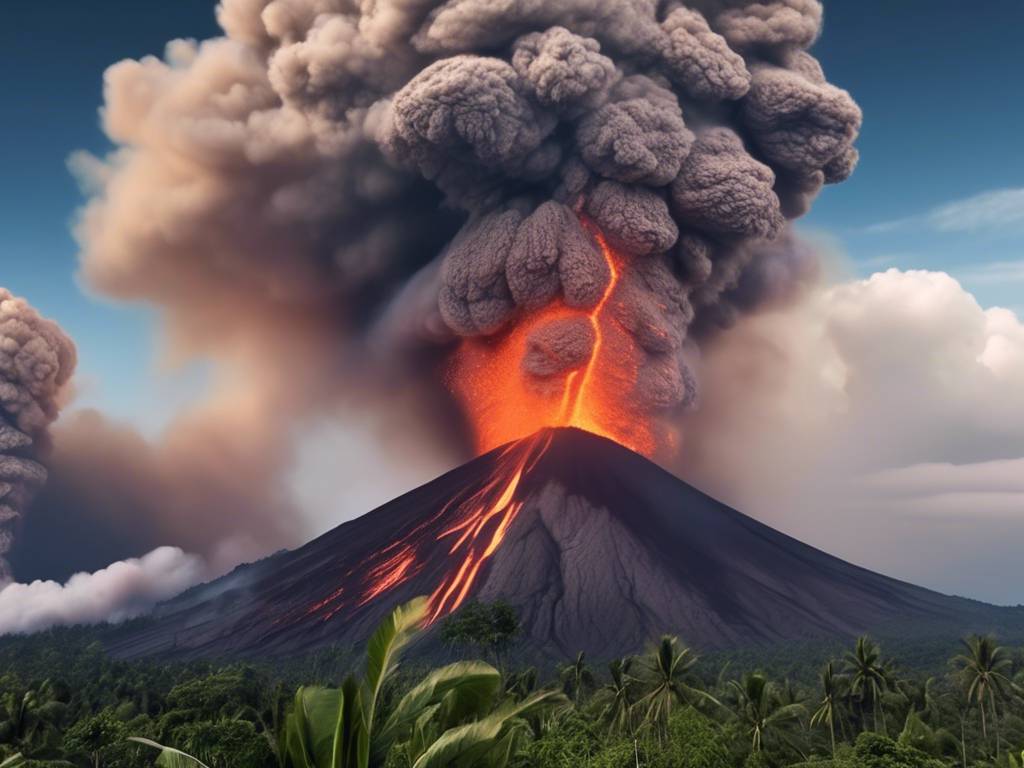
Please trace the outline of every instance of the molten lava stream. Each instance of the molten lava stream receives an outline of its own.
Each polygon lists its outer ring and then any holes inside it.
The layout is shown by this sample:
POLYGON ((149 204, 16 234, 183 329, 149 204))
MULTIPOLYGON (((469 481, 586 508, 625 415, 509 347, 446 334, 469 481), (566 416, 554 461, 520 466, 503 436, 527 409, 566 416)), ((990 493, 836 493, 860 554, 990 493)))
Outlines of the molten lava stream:
POLYGON ((480 489, 459 505, 457 519, 437 536, 438 541, 453 539, 448 555, 461 557, 458 568, 453 568, 431 595, 427 623, 432 623, 441 616, 453 612, 464 602, 484 562, 495 553, 525 501, 516 498, 522 479, 547 449, 552 437, 548 434, 535 436, 528 440, 510 445, 500 456, 491 478, 480 489))

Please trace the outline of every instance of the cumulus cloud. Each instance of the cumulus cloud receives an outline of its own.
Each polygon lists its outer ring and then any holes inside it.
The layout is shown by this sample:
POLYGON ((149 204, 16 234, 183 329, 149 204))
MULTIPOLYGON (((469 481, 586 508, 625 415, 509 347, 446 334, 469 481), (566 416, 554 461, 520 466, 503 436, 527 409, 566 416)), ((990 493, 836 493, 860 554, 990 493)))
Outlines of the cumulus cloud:
POLYGON ((142 614, 158 602, 176 595, 204 578, 205 566, 202 560, 175 547, 160 547, 139 558, 116 562, 94 573, 76 573, 64 585, 54 581, 34 581, 30 583, 11 583, 0 590, 0 634, 28 633, 60 625, 91 624, 105 622, 119 622, 142 614))
POLYGON ((894 269, 865 279, 822 288, 795 309, 749 317, 707 348, 702 363, 706 397, 684 427, 685 444, 680 465, 700 485, 773 524, 864 565, 937 588, 1001 602, 1024 601, 1018 587, 1005 581, 1020 555, 1004 539, 1024 539, 1020 470, 1024 447, 1024 323, 1008 309, 985 309, 948 274, 894 269), (953 576, 969 572, 969 580, 953 576))

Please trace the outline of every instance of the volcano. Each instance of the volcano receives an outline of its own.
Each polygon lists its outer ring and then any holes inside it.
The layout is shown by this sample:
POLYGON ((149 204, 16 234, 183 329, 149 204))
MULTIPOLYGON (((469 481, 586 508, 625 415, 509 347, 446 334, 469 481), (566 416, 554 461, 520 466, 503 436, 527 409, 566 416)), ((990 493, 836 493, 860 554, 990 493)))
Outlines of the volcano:
POLYGON ((576 429, 551 429, 486 454, 294 550, 282 552, 190 590, 158 607, 150 619, 113 635, 108 648, 118 657, 276 657, 336 644, 358 644, 393 606, 419 595, 431 595, 431 619, 438 620, 467 600, 504 600, 516 608, 522 624, 522 652, 536 658, 565 658, 581 650, 598 659, 636 652, 661 633, 673 633, 704 650, 754 647, 805 639, 850 637, 863 632, 906 638, 956 637, 971 631, 1024 635, 1024 611, 947 596, 868 571, 804 544, 726 506, 613 441, 576 429))

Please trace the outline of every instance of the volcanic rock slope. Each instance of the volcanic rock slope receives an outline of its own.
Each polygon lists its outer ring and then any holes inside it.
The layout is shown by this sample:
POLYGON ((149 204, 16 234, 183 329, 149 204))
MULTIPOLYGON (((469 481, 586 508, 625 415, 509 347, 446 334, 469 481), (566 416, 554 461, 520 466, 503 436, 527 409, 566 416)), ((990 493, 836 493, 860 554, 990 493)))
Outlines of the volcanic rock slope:
MULTIPOLYGON (((661 633, 677 634, 699 649, 762 646, 792 640, 851 636, 864 632, 907 638, 954 637, 969 631, 994 631, 1024 636, 1024 609, 999 608, 913 586, 857 567, 786 536, 718 502, 618 444, 577 429, 554 429, 546 452, 524 476, 516 494, 524 502, 494 554, 482 564, 467 599, 505 600, 517 608, 523 625, 522 650, 538 658, 563 658, 582 650, 599 659, 635 652, 661 633)), ((189 591, 157 608, 154 617, 111 637, 110 651, 120 657, 284 656, 331 644, 357 644, 395 604, 432 591, 460 563, 449 553, 451 540, 420 536, 415 561, 382 570, 390 552, 429 521, 443 525, 452 499, 491 480, 501 458, 499 450, 478 458, 293 551, 282 552, 189 591), (396 582, 376 594, 371 589, 383 579, 396 582)))

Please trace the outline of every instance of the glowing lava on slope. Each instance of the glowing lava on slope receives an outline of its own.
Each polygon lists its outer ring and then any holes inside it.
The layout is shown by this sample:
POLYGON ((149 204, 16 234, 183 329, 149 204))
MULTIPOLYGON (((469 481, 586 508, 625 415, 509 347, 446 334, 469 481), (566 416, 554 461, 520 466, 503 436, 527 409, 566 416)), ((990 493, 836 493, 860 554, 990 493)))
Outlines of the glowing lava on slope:
POLYGON ((550 445, 551 433, 543 431, 547 427, 575 427, 610 438, 640 453, 651 453, 655 446, 650 424, 632 413, 628 400, 637 376, 633 348, 612 312, 624 262, 591 223, 583 221, 605 258, 610 277, 597 303, 588 311, 571 308, 559 301, 526 317, 497 338, 464 340, 455 356, 451 372, 453 385, 473 424, 480 453, 502 446, 492 473, 486 482, 460 495, 383 550, 347 572, 346 578, 359 578, 362 586, 350 600, 340 588, 306 609, 302 616, 317 616, 326 621, 346 607, 357 608, 396 588, 428 567, 426 554, 447 545, 440 581, 430 596, 427 624, 456 610, 467 598, 484 564, 495 553, 525 502, 519 495, 522 481, 550 445), (592 332, 588 354, 577 366, 549 380, 539 381, 524 369, 523 362, 535 331, 552 323, 585 318, 592 332))

